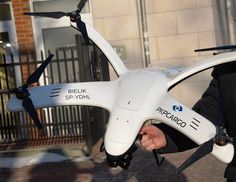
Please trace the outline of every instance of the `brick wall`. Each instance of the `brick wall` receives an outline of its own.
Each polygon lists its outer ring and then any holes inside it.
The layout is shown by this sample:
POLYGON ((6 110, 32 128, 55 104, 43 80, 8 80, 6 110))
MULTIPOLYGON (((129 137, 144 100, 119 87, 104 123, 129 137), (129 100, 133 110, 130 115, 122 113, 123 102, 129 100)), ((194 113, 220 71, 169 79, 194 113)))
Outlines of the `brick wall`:
MULTIPOLYGON (((29 12, 30 10, 29 1, 27 0, 15 0, 13 1, 12 2, 13 12, 15 19, 15 24, 19 49, 19 56, 20 62, 33 61, 35 58, 35 47, 33 35, 33 31, 32 26, 31 17, 23 15, 24 12, 29 12)), ((27 80, 29 74, 28 69, 31 73, 36 69, 30 67, 29 70, 27 65, 23 66, 22 65, 22 70, 23 80, 27 80)))
POLYGON ((34 55, 35 49, 32 26, 31 17, 22 15, 24 12, 28 12, 30 11, 29 2, 28 0, 14 0, 13 2, 12 0, 13 11, 15 19, 15 23, 17 36, 18 41, 19 49, 20 54, 31 53, 33 53, 34 55))

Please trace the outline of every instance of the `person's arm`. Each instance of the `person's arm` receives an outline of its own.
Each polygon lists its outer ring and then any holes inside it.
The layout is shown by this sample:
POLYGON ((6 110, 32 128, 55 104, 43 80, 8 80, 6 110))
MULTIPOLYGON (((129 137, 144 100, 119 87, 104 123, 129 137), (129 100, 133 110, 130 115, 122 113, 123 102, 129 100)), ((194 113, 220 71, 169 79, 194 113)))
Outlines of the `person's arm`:
POLYGON ((159 149, 158 152, 161 153, 172 153, 185 151, 194 148, 198 146, 198 145, 190 139, 180 132, 169 126, 163 123, 156 125, 156 127, 157 127, 164 132, 167 143, 168 144, 164 147, 159 149))
POLYGON ((184 151, 188 149, 196 147, 197 145, 187 137, 181 133, 169 126, 165 124, 161 123, 162 124, 154 125, 149 125, 145 126, 141 129, 140 134, 142 135, 141 146, 146 149, 146 150, 151 151, 154 149, 158 150, 159 153, 172 153, 184 151))

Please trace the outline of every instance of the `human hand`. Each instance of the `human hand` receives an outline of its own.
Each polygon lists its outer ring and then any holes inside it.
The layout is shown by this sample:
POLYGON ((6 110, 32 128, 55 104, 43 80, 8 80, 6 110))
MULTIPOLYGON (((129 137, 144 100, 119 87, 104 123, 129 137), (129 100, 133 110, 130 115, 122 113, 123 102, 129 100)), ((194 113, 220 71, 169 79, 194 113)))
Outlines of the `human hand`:
POLYGON ((141 146, 145 149, 149 151, 151 151, 155 149, 159 149, 165 147, 167 143, 164 133, 157 127, 153 125, 142 126, 140 133, 142 136, 142 138, 140 142, 141 146))

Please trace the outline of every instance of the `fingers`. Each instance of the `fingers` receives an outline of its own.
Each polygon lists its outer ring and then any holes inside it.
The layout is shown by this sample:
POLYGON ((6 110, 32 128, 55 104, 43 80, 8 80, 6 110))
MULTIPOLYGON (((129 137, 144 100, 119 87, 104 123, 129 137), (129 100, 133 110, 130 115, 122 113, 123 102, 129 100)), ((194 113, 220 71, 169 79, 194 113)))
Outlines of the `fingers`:
POLYGON ((149 151, 152 151, 154 149, 159 149, 166 146, 167 142, 164 134, 158 127, 151 125, 146 125, 148 126, 143 126, 140 131, 141 136, 142 134, 142 140, 141 138, 140 144, 143 148, 149 151))
POLYGON ((145 135, 142 135, 141 143, 144 143, 148 140, 150 140, 150 137, 149 136, 144 134, 145 135))
POLYGON ((140 143, 142 146, 142 147, 146 148, 147 147, 153 143, 151 139, 150 140, 147 136, 143 136, 144 140, 143 138, 140 143))
POLYGON ((146 142, 140 142, 141 146, 146 150, 151 151, 154 149, 158 149, 162 148, 161 144, 157 143, 154 143, 153 140, 149 139, 149 140, 144 141, 146 142))
POLYGON ((140 142, 141 147, 145 149, 145 150, 152 151, 154 149, 159 149, 163 147, 164 146, 163 142, 164 143, 161 139, 157 138, 154 138, 147 134, 145 134, 142 136, 142 140, 140 142))
POLYGON ((155 126, 149 125, 142 127, 140 131, 141 136, 142 135, 146 133, 150 133, 151 129, 152 131, 155 126))
POLYGON ((147 135, 143 135, 142 140, 140 142, 141 146, 146 150, 151 151, 157 147, 158 146, 155 146, 152 139, 148 137, 150 136, 147 135))
POLYGON ((153 144, 149 145, 147 148, 146 146, 146 150, 151 151, 155 149, 155 145, 153 144))

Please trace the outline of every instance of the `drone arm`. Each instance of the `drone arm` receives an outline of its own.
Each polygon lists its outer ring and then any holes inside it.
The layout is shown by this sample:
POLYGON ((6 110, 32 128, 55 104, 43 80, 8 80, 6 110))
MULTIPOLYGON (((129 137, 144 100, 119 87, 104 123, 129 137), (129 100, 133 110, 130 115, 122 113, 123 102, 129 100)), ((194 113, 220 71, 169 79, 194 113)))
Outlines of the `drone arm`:
MULTIPOLYGON (((116 85, 115 81, 111 82, 90 82, 78 83, 58 84, 45 86, 35 87, 29 89, 30 97, 32 100, 35 108, 41 108, 58 106, 73 105, 83 105, 96 106, 104 108, 110 111, 112 106, 116 85)), ((8 111, 20 111, 24 110, 21 103, 22 101, 13 96, 8 102, 8 111)))
POLYGON ((172 79, 171 80, 168 85, 169 90, 184 80, 200 72, 218 65, 231 62, 236 61, 236 52, 229 52, 223 54, 223 53, 207 59, 199 63, 197 63, 187 68, 179 74, 172 79))
MULTIPOLYGON (((85 22, 88 36, 101 50, 107 58, 113 67, 116 72, 119 76, 125 74, 128 70, 125 66, 120 58, 108 42, 90 25, 86 23, 85 22)), ((71 26, 77 29, 75 25, 71 24, 71 26)))
MULTIPOLYGON (((214 137, 216 133, 216 127, 208 120, 196 112, 180 103, 170 96, 167 95, 162 98, 162 102, 158 105, 153 113, 153 118, 164 123, 177 130, 185 135, 197 144, 200 145, 214 137)), ((232 144, 228 143, 226 146, 222 147, 214 145, 212 153, 216 157, 223 162, 228 163, 231 161, 234 154, 234 150, 232 144)))

